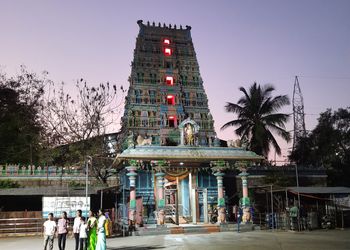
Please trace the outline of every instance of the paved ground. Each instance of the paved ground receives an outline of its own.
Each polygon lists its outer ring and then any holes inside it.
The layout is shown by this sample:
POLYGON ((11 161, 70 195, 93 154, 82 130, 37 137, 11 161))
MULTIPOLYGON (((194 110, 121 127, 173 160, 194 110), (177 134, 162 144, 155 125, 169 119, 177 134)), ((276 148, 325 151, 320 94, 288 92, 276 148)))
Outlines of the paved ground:
MULTIPOLYGON (((216 250, 223 249, 268 250, 300 250, 304 249, 311 250, 350 250, 350 230, 332 230, 328 231, 324 230, 319 231, 305 232, 300 233, 288 232, 255 231, 242 233, 231 232, 227 232, 207 234, 190 234, 147 236, 141 236, 107 239, 108 250, 120 250, 118 249, 133 250, 162 249, 212 249, 216 250)), ((23 238, 14 238, 0 239, 0 249, 21 250, 37 250, 42 249, 42 239, 37 237, 25 237, 23 238)), ((66 250, 74 249, 74 243, 72 239, 68 239, 66 250)), ((56 238, 54 244, 54 249, 58 249, 56 238)))

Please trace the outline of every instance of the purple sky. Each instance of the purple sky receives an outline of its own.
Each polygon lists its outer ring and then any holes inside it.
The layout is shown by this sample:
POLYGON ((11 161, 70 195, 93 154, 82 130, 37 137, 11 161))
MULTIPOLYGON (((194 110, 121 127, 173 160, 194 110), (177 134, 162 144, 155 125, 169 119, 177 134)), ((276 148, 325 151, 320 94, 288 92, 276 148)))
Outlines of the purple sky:
MULTIPOLYGON (((237 88, 241 86, 247 87, 255 81, 262 84, 271 83, 277 88, 276 94, 287 94, 292 98, 294 76, 298 74, 304 98, 307 129, 312 129, 317 122, 318 114, 329 108, 347 107, 350 103, 350 1, 333 0, 325 1, 298 0, 288 1, 278 0, 270 1, 140 1, 30 1, 0 0, 0 69, 10 75, 19 70, 19 65, 24 64, 30 69, 37 72, 48 70, 52 80, 73 85, 76 79, 84 77, 90 84, 108 81, 128 86, 127 79, 131 70, 130 65, 138 29, 137 20, 151 21, 192 26, 192 36, 205 86, 218 135, 223 139, 236 138, 231 128, 221 132, 220 127, 234 116, 224 112, 225 101, 236 102, 241 95, 237 88)), ((282 143, 284 157, 290 145, 282 143)), ((292 105, 282 111, 292 113, 292 105)), ((290 121, 287 129, 292 130, 293 125, 290 121)))

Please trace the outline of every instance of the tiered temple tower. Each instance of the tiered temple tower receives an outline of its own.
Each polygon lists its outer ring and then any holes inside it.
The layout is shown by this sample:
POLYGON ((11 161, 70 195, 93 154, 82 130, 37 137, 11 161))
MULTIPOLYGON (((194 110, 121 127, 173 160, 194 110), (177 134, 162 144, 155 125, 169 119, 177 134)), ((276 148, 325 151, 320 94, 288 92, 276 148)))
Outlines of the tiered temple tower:
MULTIPOLYGON (((119 140, 123 143, 121 153, 115 158, 123 190, 129 190, 118 203, 123 205, 127 201, 128 217, 131 225, 142 225, 144 220, 148 223, 156 223, 161 226, 166 222, 165 218, 170 219, 176 224, 187 223, 208 222, 209 207, 216 205, 218 209, 218 223, 225 223, 225 193, 223 180, 227 171, 233 168, 238 164, 247 165, 246 161, 260 161, 261 157, 242 148, 228 148, 221 147, 214 130, 214 123, 208 107, 208 101, 204 88, 191 36, 191 26, 185 28, 151 23, 144 24, 138 20, 139 31, 134 52, 131 74, 129 79, 130 85, 125 105, 125 111, 122 121, 122 129, 119 140)), ((120 208, 125 212, 125 206, 120 208)))
POLYGON ((150 23, 144 24, 142 20, 137 21, 140 29, 136 42, 131 73, 129 80, 130 84, 125 106, 125 111, 122 121, 122 129, 125 143, 126 135, 132 132, 135 138, 152 138, 152 145, 169 145, 174 146, 180 144, 180 133, 178 127, 183 120, 190 118, 198 124, 200 128, 194 144, 198 146, 211 146, 216 135, 212 117, 208 107, 208 100, 203 85, 203 81, 200 74, 199 67, 191 36, 191 26, 184 28, 170 25, 150 23))

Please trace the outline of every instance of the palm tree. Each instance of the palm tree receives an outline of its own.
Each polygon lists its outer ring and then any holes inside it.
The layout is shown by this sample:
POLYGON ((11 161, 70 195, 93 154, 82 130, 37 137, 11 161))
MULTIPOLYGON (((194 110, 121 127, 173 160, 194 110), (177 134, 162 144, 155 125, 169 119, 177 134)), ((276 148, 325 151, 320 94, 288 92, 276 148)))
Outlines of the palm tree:
POLYGON ((245 94, 239 99, 237 104, 228 102, 227 103, 224 109, 228 112, 232 112, 238 115, 237 119, 228 122, 221 127, 222 130, 232 126, 238 127, 234 132, 244 140, 248 141, 248 148, 256 153, 267 157, 270 150, 270 146, 272 145, 279 156, 281 154, 281 150, 273 134, 274 133, 280 136, 288 142, 290 139, 290 134, 285 129, 285 124, 289 118, 289 114, 277 113, 283 106, 291 104, 287 95, 271 96, 271 92, 275 90, 273 86, 268 84, 261 87, 260 85, 255 82, 249 89, 249 93, 243 86, 238 89, 245 94))

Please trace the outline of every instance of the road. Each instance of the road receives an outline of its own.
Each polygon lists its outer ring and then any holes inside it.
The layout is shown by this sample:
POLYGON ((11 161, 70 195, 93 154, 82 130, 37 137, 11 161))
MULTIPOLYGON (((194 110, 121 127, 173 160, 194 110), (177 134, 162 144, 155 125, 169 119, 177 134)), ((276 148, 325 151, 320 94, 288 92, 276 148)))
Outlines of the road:
MULTIPOLYGON (((120 238, 107 239, 108 250, 117 250, 121 249, 130 250, 173 249, 211 249, 218 250, 222 249, 267 250, 300 250, 304 249, 311 250, 350 250, 350 230, 318 230, 320 231, 304 232, 299 233, 291 232, 281 232, 255 231, 242 233, 232 232, 227 232, 207 234, 190 234, 146 236, 139 236, 120 238)), ((42 249, 43 239, 36 237, 24 237, 20 238, 0 238, 0 249, 15 250, 35 250, 42 249)), ((66 250, 74 249, 74 243, 72 239, 68 239, 66 250)), ((56 238, 54 244, 54 249, 58 249, 56 238)))

